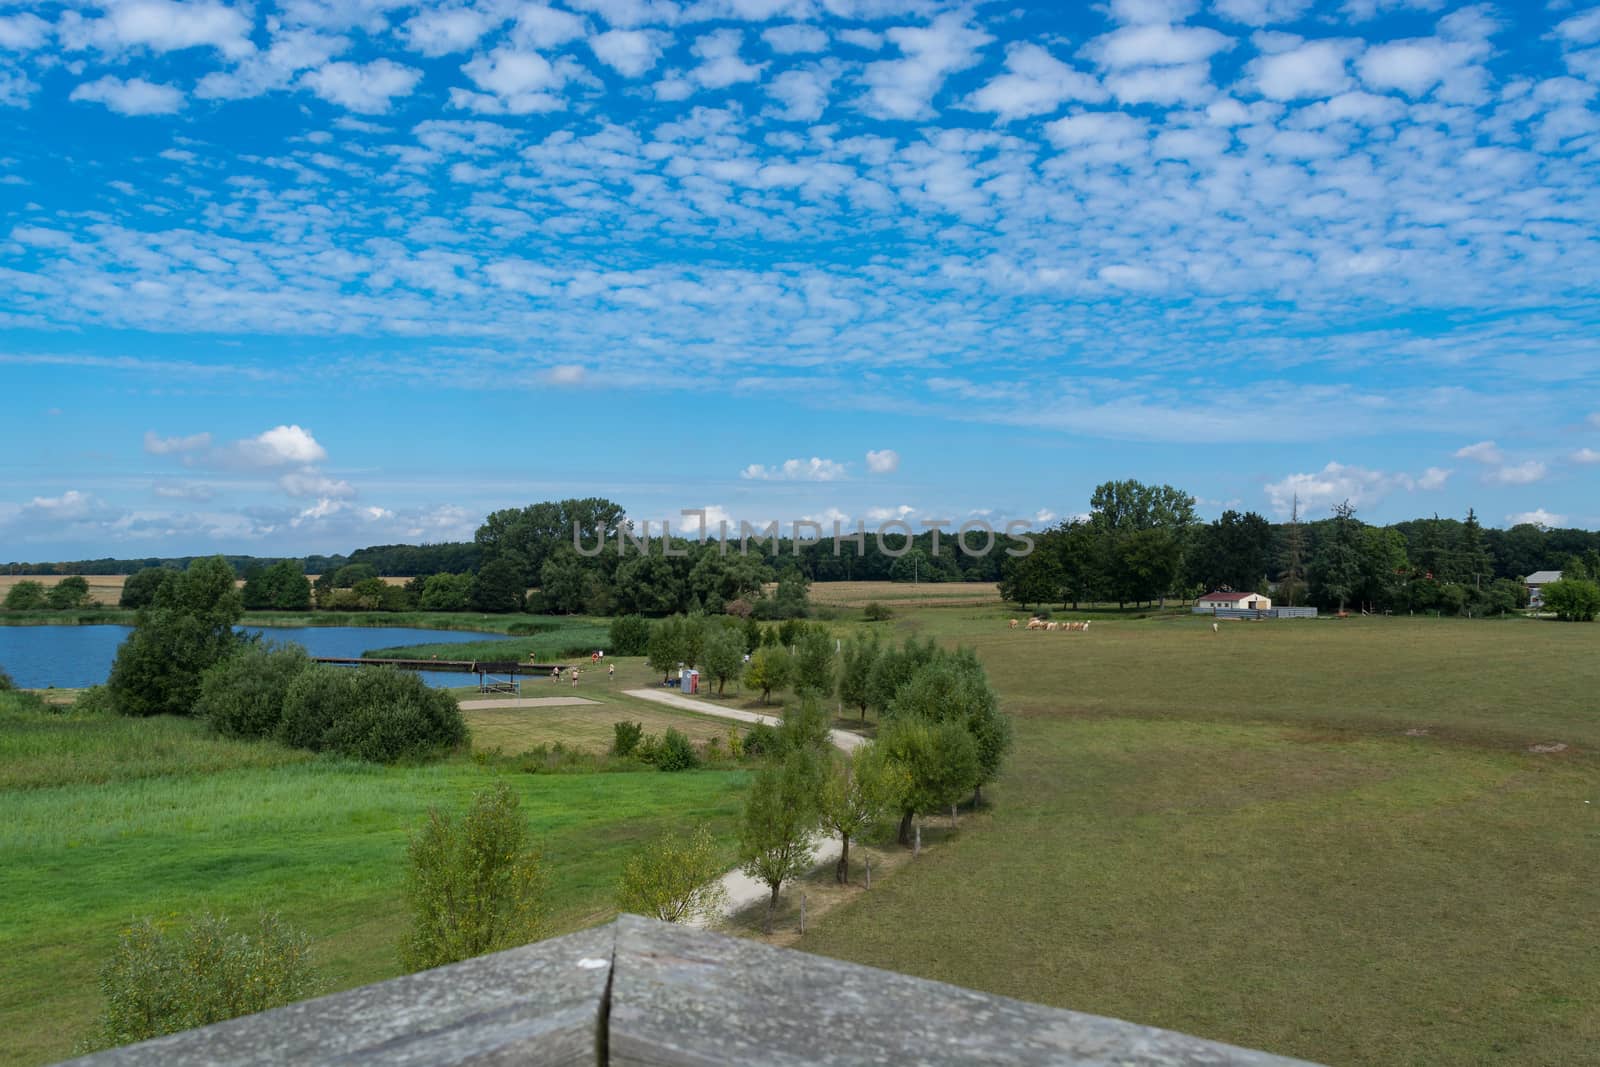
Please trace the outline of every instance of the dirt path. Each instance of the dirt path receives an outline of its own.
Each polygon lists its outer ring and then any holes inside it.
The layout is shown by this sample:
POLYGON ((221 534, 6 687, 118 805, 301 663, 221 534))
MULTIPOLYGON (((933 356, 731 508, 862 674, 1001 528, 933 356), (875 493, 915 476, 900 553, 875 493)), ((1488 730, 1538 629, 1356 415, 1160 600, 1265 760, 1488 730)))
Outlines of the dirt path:
POLYGON ((597 705, 603 702, 574 696, 554 696, 548 697, 498 699, 462 700, 459 705, 462 710, 492 710, 597 705))
MULTIPOLYGON (((623 691, 626 695, 705 715, 753 724, 765 724, 777 726, 780 720, 776 717, 739 709, 723 707, 667 690, 632 689, 623 691)), ((863 735, 843 730, 829 729, 830 741, 843 752, 848 753, 868 741, 863 735)))
MULTIPOLYGON (((778 725, 778 718, 740 709, 721 707, 674 692, 663 690, 636 689, 624 691, 626 695, 700 714, 753 724, 778 725)), ((766 903, 771 891, 765 884, 745 874, 737 868, 723 875, 719 880, 727 895, 727 904, 721 917, 726 918, 746 909, 766 903)), ((837 862, 842 849, 839 837, 823 837, 814 844, 812 852, 813 869, 837 862)), ((847 754, 868 740, 861 735, 832 728, 829 732, 831 743, 847 754)))

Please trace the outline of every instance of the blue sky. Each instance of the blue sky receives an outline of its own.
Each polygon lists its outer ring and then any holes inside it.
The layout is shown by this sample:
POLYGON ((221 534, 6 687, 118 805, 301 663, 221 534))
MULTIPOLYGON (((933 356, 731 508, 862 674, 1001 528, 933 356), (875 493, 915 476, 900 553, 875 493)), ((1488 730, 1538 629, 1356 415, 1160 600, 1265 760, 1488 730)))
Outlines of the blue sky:
POLYGON ((1600 8, 1581 3, 1452 5, 1381 0, 1121 0, 1091 5, 880 0, 581 0, 423 5, 378 1, 0 3, 0 558, 345 550, 374 542, 468 537, 486 510, 566 495, 609 495, 643 519, 699 507, 739 520, 1021 517, 1043 522, 1085 510, 1092 485, 1114 476, 1175 483, 1198 495, 1204 515, 1237 506, 1280 518, 1296 493, 1313 516, 1347 497, 1373 522, 1476 508, 1485 521, 1600 526, 1600 8))

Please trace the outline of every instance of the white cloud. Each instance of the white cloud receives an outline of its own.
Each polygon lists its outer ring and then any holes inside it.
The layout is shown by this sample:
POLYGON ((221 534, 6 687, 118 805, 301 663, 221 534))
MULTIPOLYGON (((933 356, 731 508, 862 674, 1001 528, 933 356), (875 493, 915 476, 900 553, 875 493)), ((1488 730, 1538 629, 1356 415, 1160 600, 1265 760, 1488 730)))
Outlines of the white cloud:
POLYGON ((29 106, 32 94, 40 87, 21 72, 0 70, 0 106, 23 108, 29 106))
POLYGON ((869 472, 881 474, 886 473, 892 473, 898 470, 900 463, 900 454, 891 448, 882 450, 869 450, 866 454, 866 464, 869 472))
POLYGON ((1297 496, 1302 518, 1314 519, 1334 505, 1347 501, 1355 508, 1371 507, 1395 491, 1437 490, 1443 488, 1450 471, 1430 468, 1419 477, 1330 462, 1319 472, 1292 474, 1278 482, 1266 485, 1265 490, 1272 508, 1280 517, 1289 515, 1297 496))
POLYGON ((77 490, 69 490, 57 497, 34 497, 24 509, 58 521, 70 521, 88 518, 95 514, 102 506, 98 500, 90 495, 77 490))
POLYGON ((1589 426, 1600 429, 1600 411, 1589 415, 1586 420, 1589 426))
POLYGON ((1197 12, 1199 8, 1199 0, 1110 0, 1110 17, 1114 22, 1138 24, 1149 23, 1169 23, 1183 21, 1197 12))
POLYGON ((743 32, 735 29, 723 29, 699 36, 690 49, 702 62, 690 73, 690 77, 701 86, 708 89, 718 89, 741 83, 758 81, 765 64, 749 64, 739 55, 743 40, 743 32))
POLYGON ((1290 100, 1308 97, 1327 97, 1341 92, 1350 82, 1345 66, 1354 49, 1350 42, 1321 40, 1307 42, 1289 49, 1259 56, 1248 65, 1247 70, 1261 94, 1274 100, 1290 100))
POLYGON ((317 497, 325 499, 345 499, 355 496, 355 490, 347 481, 334 479, 320 473, 312 469, 308 468, 303 470, 287 473, 278 478, 278 486, 290 497, 317 497))
POLYGON ((311 29, 296 29, 275 34, 268 49, 243 58, 232 69, 212 71, 201 78, 195 89, 196 96, 203 99, 237 99, 254 97, 270 91, 287 88, 299 72, 323 65, 350 46, 349 40, 343 37, 326 35, 311 29))
POLYGON ((319 463, 327 458, 327 452, 309 431, 296 424, 278 426, 253 437, 234 442, 226 451, 226 458, 235 465, 264 468, 293 465, 301 466, 319 463))
POLYGON ((1456 73, 1484 51, 1482 44, 1429 38, 1421 38, 1385 43, 1371 47, 1355 61, 1363 81, 1373 89, 1397 89, 1414 98, 1424 95, 1432 88, 1456 73))
POLYGON ((555 365, 545 372, 544 379, 552 385, 581 385, 587 380, 587 372, 585 366, 574 364, 555 365))
POLYGON ((1453 454, 1455 458, 1466 459, 1485 464, 1500 464, 1503 460, 1503 454, 1492 440, 1485 440, 1459 449, 1453 454))
POLYGON ((95 81, 78 85, 69 95, 70 100, 100 103, 116 113, 132 116, 171 114, 181 110, 184 104, 184 94, 172 86, 152 83, 141 78, 121 79, 108 75, 95 81))
POLYGON ((201 483, 158 483, 152 486, 153 494, 160 498, 205 502, 213 499, 217 493, 211 486, 201 483))
POLYGON ((1218 15, 1235 22, 1258 27, 1278 23, 1295 21, 1311 8, 1311 0, 1213 0, 1212 8, 1218 15))
POLYGON ((1545 463, 1535 460, 1530 460, 1519 464, 1501 466, 1491 471, 1485 476, 1485 480, 1491 483, 1501 485, 1526 485, 1540 481, 1547 475, 1548 469, 1545 463))
POLYGON ((364 64, 341 61, 329 63, 304 75, 300 81, 324 100, 362 114, 379 114, 388 112, 394 98, 409 95, 421 79, 421 72, 384 58, 364 64))
POLYGON ((661 38, 656 32, 644 30, 611 30, 591 38, 588 43, 597 58, 626 77, 639 77, 655 66, 661 54, 661 38))
POLYGON ((12 51, 29 51, 41 47, 49 38, 51 31, 51 24, 33 14, 25 12, 14 16, 0 17, 0 48, 12 51))
POLYGON ((1576 45, 1586 45, 1600 43, 1600 5, 1563 20, 1555 28, 1555 33, 1568 43, 1576 45))
POLYGON ((1158 24, 1141 24, 1122 28, 1093 40, 1084 49, 1084 53, 1104 68, 1117 69, 1145 66, 1176 66, 1205 61, 1215 54, 1233 47, 1235 39, 1209 28, 1158 24))
POLYGON ((777 467, 770 467, 760 464, 752 464, 741 470, 740 477, 749 480, 817 481, 834 481, 846 478, 847 470, 845 465, 829 459, 813 457, 808 460, 790 459, 777 467))
POLYGON ((874 62, 866 67, 862 79, 869 89, 861 104, 868 112, 882 118, 906 120, 925 118, 932 114, 931 101, 950 75, 977 64, 981 58, 979 50, 993 40, 990 35, 969 25, 962 14, 950 13, 938 17, 926 27, 903 26, 888 29, 885 34, 901 51, 904 58, 874 62))
POLYGON ((826 50, 828 43, 827 33, 816 26, 796 23, 768 28, 761 34, 762 38, 773 51, 783 54, 802 54, 817 53, 826 50))
POLYGON ((471 8, 450 8, 446 9, 425 9, 404 24, 403 31, 412 48, 424 56, 433 57, 470 49, 500 20, 483 11, 471 8))
POLYGON ((1125 104, 1147 104, 1170 105, 1184 103, 1203 104, 1215 96, 1216 90, 1210 81, 1209 65, 1204 62, 1180 66, 1148 67, 1114 72, 1106 76, 1105 83, 1118 100, 1125 104))
POLYGON ((873 507, 866 510, 866 519, 872 523, 879 524, 890 521, 903 521, 914 515, 917 509, 909 505, 900 505, 891 507, 873 507))
POLYGON ((680 13, 680 7, 671 0, 569 0, 568 6, 578 10, 597 14, 613 27, 628 28, 646 25, 669 24, 677 21, 680 13))
POLYGON ((458 89, 452 91, 453 102, 476 110, 507 111, 514 115, 557 110, 565 107, 565 101, 557 92, 567 84, 574 72, 568 59, 553 63, 540 53, 502 47, 473 59, 461 68, 478 86, 492 95, 487 98, 458 89))
POLYGON ((787 121, 812 122, 823 116, 829 100, 833 76, 831 71, 816 67, 783 71, 767 85, 767 92, 784 106, 776 115, 787 121))
POLYGON ((539 4, 527 4, 518 12, 516 25, 511 35, 513 42, 519 46, 541 49, 555 49, 568 42, 584 36, 587 28, 584 19, 570 13, 539 4))
POLYGON ((186 436, 162 437, 152 431, 146 431, 143 440, 144 452, 153 455, 165 455, 176 454, 207 449, 213 440, 211 434, 204 432, 186 436))
POLYGON ((1506 515, 1508 525, 1530 524, 1542 527, 1561 527, 1567 522, 1567 516, 1560 514, 1552 513, 1542 508, 1531 511, 1506 515))
POLYGON ((1068 100, 1099 102, 1107 97, 1106 91, 1093 76, 1075 69, 1036 44, 1020 43, 1008 47, 1006 61, 1008 73, 994 78, 970 96, 965 106, 971 110, 993 112, 1002 123, 1055 111, 1068 100))
POLYGON ((111 53, 140 48, 159 53, 211 46, 229 59, 238 59, 255 51, 249 37, 252 21, 240 10, 207 0, 180 3, 173 0, 126 0, 106 5, 104 17, 86 18, 73 11, 64 12, 58 24, 58 35, 67 50, 95 49, 111 53))
POLYGON ((1586 465, 1600 463, 1600 451, 1585 446, 1570 454, 1569 459, 1572 462, 1586 465))

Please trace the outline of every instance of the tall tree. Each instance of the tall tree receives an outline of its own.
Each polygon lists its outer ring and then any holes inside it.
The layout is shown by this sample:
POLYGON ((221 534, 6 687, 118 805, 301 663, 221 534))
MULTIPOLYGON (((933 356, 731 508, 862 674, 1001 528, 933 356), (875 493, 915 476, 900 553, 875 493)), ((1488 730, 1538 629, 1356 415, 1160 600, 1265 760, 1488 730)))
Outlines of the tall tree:
POLYGON ((846 759, 834 765, 823 786, 820 803, 821 821, 824 830, 839 837, 842 848, 835 872, 836 882, 847 885, 849 878, 849 851, 851 842, 880 820, 895 802, 904 786, 904 771, 885 759, 882 752, 872 743, 859 747, 846 759))
POLYGON ((152 604, 139 612, 133 631, 119 648, 107 684, 115 708, 125 715, 192 714, 197 699, 202 672, 237 649, 240 640, 233 628, 242 616, 242 599, 235 586, 234 570, 221 556, 196 559, 185 573, 161 585, 152 604))
POLYGON ((1327 600, 1336 602, 1340 611, 1344 611, 1348 602, 1358 589, 1362 577, 1361 526, 1355 518, 1355 508, 1346 501, 1334 506, 1331 535, 1321 546, 1314 562, 1313 573, 1319 593, 1327 600))
POLYGON ((1280 587, 1284 592, 1287 605, 1294 606, 1297 598, 1305 583, 1304 563, 1305 551, 1304 531, 1300 520, 1298 494, 1293 497, 1290 520, 1285 529, 1285 545, 1282 557, 1280 577, 1280 587))
POLYGON ((764 767, 757 773, 748 793, 740 839, 741 870, 767 886, 770 892, 763 929, 770 934, 782 885, 808 871, 818 818, 818 801, 813 761, 809 755, 791 753, 783 762, 764 767))

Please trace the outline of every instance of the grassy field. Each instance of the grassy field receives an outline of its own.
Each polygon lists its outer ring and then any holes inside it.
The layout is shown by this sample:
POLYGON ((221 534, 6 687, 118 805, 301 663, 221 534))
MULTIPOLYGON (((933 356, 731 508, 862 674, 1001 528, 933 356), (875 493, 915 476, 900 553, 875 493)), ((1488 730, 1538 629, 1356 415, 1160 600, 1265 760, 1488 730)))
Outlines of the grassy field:
MULTIPOLYGON (((171 718, 134 722, 28 710, 11 694, 0 693, 0 918, 0 1063, 39 1064, 67 1056, 100 1007, 95 968, 124 926, 136 917, 174 918, 206 907, 240 917, 270 907, 313 934, 316 956, 340 988, 399 974, 394 945, 405 921, 400 893, 407 836, 433 804, 457 808, 499 776, 516 787, 552 870, 553 933, 604 921, 613 913, 611 893, 626 854, 659 830, 709 820, 732 860, 732 835, 747 775, 734 769, 686 773, 516 774, 462 756, 435 766, 387 768, 317 759, 273 745, 228 742, 209 737, 198 723, 171 718)), ((506 751, 540 731, 531 713, 521 734, 512 732, 511 712, 502 715, 506 751)), ((618 696, 613 707, 630 712, 632 702, 618 696)), ((606 711, 605 730, 622 713, 606 711)))
POLYGON ((801 948, 993 991, 1338 1064, 1593 1064, 1600 1046, 1600 931, 1594 886, 1600 843, 1600 627, 1522 621, 1484 622, 1396 619, 1229 624, 1213 635, 1207 619, 1096 622, 1088 633, 1008 632, 1001 610, 908 612, 897 627, 976 646, 1018 727, 1012 766, 991 792, 994 804, 896 877, 838 907, 798 942, 801 948))
POLYGON ((910 583, 886 581, 813 582, 808 595, 814 604, 833 607, 859 607, 874 601, 896 607, 914 604, 920 606, 967 606, 994 605, 999 597, 995 583, 964 582, 958 583, 910 583))

